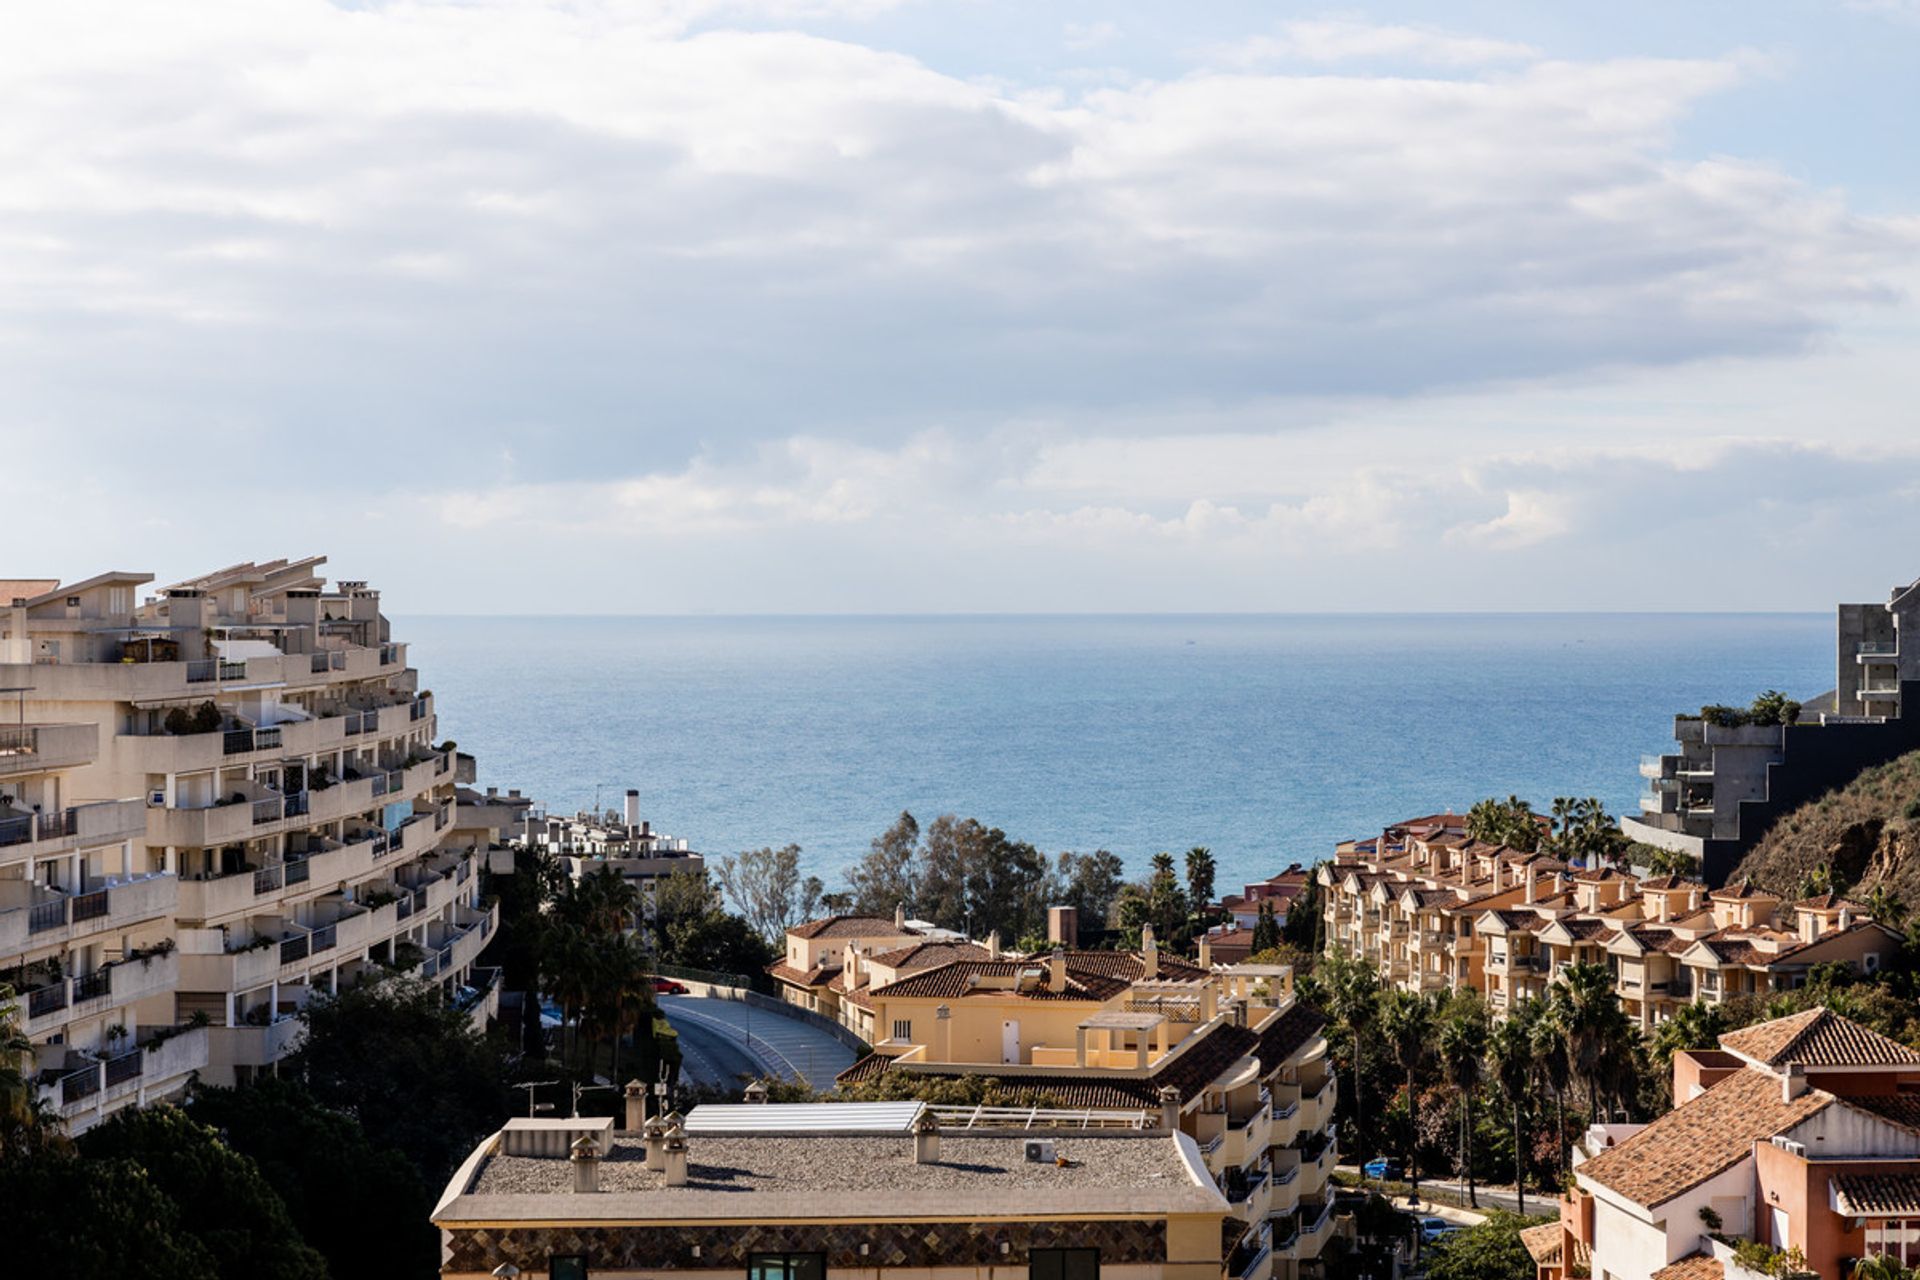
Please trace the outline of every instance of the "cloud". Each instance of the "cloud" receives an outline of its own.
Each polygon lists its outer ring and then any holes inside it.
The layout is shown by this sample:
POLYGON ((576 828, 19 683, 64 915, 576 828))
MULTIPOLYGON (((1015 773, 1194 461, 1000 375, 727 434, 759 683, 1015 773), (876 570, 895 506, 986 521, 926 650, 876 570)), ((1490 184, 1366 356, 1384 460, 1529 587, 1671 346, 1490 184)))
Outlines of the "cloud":
POLYGON ((1207 52, 1215 59, 1228 65, 1250 66, 1279 60, 1327 64, 1351 61, 1386 61, 1446 67, 1466 67, 1536 60, 1540 51, 1525 44, 1489 38, 1458 35, 1423 26, 1372 23, 1348 19, 1327 19, 1281 23, 1276 34, 1255 36, 1232 44, 1212 46, 1207 52))
POLYGON ((1098 48, 1116 41, 1121 34, 1119 26, 1114 22, 1102 20, 1084 23, 1070 22, 1063 27, 1063 42, 1069 50, 1082 51, 1098 48))

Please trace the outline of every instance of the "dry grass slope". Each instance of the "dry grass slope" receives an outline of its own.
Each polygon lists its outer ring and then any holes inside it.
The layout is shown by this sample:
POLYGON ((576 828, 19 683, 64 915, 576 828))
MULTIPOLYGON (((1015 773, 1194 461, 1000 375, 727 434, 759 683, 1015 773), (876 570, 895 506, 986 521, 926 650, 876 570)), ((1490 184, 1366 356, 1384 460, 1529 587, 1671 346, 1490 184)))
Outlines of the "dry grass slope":
POLYGON ((1884 885, 1909 904, 1920 904, 1920 752, 1914 752, 1862 773, 1848 785, 1811 802, 1781 819, 1744 859, 1732 879, 1750 876, 1755 884, 1775 892, 1792 893, 1819 867, 1830 866, 1837 882, 1856 898, 1884 885))

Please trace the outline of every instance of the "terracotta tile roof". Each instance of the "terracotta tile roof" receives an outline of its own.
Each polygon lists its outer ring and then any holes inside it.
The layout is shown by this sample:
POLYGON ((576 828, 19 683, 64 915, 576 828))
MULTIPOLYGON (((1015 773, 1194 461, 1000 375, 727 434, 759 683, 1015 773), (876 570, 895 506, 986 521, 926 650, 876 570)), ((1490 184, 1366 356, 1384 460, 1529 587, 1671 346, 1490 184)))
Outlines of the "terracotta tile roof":
POLYGON ((1834 1177, 1838 1211, 1844 1216, 1859 1217, 1895 1217, 1920 1216, 1920 1175, 1905 1173, 1884 1173, 1880 1174, 1844 1174, 1834 1177))
POLYGON ((1519 1234, 1522 1244, 1538 1266, 1555 1266, 1559 1264, 1562 1245, 1563 1227, 1556 1221, 1522 1229, 1519 1234))
POLYGON ((1920 1133, 1920 1096, 1908 1094, 1887 1095, 1860 1095, 1847 1098, 1848 1103, 1897 1125, 1920 1133))
POLYGON ((899 970, 912 971, 929 968, 955 960, 986 960, 992 958, 986 947, 969 942, 930 941, 911 944, 871 956, 870 962, 899 970))
POLYGON ((1836 894, 1829 892, 1796 901, 1791 904, 1793 908, 1820 911, 1837 911, 1843 908, 1856 913, 1864 913, 1867 909, 1864 905, 1836 894))
POLYGON ((1128 980, 1068 965, 1065 991, 1051 991, 1047 984, 1048 959, 1041 957, 1032 960, 954 961, 914 973, 870 991, 876 997, 958 999, 970 997, 1050 1001, 1088 1001, 1103 1002, 1125 992, 1132 985, 1128 980), (1009 978, 1034 969, 1042 971, 1040 981, 1019 992, 1009 987, 976 985, 975 978, 1009 978))
POLYGON ((1631 878, 1612 868, 1598 868, 1596 869, 1584 869, 1574 874, 1573 878, 1578 882, 1589 883, 1609 882, 1623 880, 1631 878))
POLYGON ((1749 1157, 1753 1145, 1791 1128, 1837 1101, 1832 1094, 1815 1088, 1789 1102, 1782 1102, 1780 1081, 1766 1072, 1748 1066, 1717 1083, 1613 1147, 1606 1149, 1577 1167, 1576 1173, 1648 1208, 1661 1204, 1749 1157))
POLYGON ((1651 1273, 1651 1280, 1724 1280, 1724 1268, 1722 1263, 1706 1254, 1694 1253, 1651 1273))
POLYGON ((1738 885, 1728 885, 1713 891, 1709 895, 1711 899, 1721 901, 1735 901, 1757 899, 1767 899, 1778 900, 1778 896, 1753 887, 1750 880, 1744 880, 1738 885))
POLYGON ((1258 1031, 1258 1039, 1255 1050, 1260 1060, 1263 1072, 1271 1071, 1285 1063, 1324 1031, 1327 1021, 1326 1017, 1313 1007, 1297 1003, 1274 1017, 1258 1031))
POLYGON ((767 965, 764 971, 777 980, 798 986, 807 987, 831 984, 832 978, 840 973, 840 968, 822 963, 807 971, 801 971, 781 961, 767 965))
MULTIPOLYGON (((1005 1088, 1043 1093, 1063 1107, 1110 1108, 1157 1108, 1159 1089, 1170 1086, 1178 1091, 1184 1104, 1255 1048, 1257 1037, 1250 1030, 1219 1021, 1144 1076, 1126 1076, 1115 1072, 1090 1070, 1083 1074, 1023 1072, 1017 1068, 1003 1069, 984 1064, 970 1074, 996 1081, 1005 1088)), ((914 1073, 914 1067, 880 1055, 869 1055, 835 1077, 839 1084, 857 1084, 890 1072, 914 1073)), ((924 1072, 931 1079, 950 1078, 954 1073, 924 1072)))
POLYGON ((1722 1048, 1771 1067, 1798 1064, 1809 1066, 1920 1066, 1920 1053, 1821 1007, 1727 1033, 1720 1038, 1722 1048))
POLYGON ((58 578, 42 578, 40 579, 0 579, 0 607, 9 607, 15 599, 29 600, 52 591, 60 583, 58 578))
POLYGON ((1594 917, 1576 917, 1561 920, 1560 924, 1577 940, 1582 941, 1592 940, 1616 932, 1605 920, 1594 917))
POLYGON ((1642 891, 1668 891, 1689 888, 1706 889, 1705 883, 1674 874, 1652 877, 1640 880, 1638 886, 1642 891))
POLYGON ((827 938, 856 938, 915 935, 918 931, 896 925, 892 919, 873 916, 847 915, 836 915, 798 925, 786 930, 789 935, 804 939, 827 938))
MULTIPOLYGON (((1144 981, 1145 961, 1138 952, 1073 950, 1065 953, 1069 972, 1082 971, 1131 981, 1144 981)), ((1194 963, 1171 954, 1162 948, 1158 957, 1158 981, 1197 981, 1208 977, 1208 972, 1194 963)), ((1044 961, 1044 955, 1035 959, 1044 961)))

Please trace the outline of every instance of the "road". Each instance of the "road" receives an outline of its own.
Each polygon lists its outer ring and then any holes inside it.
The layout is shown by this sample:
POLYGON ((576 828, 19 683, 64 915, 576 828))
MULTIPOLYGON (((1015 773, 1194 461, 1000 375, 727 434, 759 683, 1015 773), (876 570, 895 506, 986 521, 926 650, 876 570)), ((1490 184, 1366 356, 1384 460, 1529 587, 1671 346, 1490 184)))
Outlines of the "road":
POLYGON ((804 1082, 818 1089, 832 1088, 833 1077, 855 1061, 854 1052, 826 1031, 803 1022, 739 1002, 692 996, 665 996, 658 1005, 679 1035, 683 1056, 682 1073, 694 1083, 736 1086, 743 1077, 765 1077, 804 1082))
MULTIPOLYGON (((1480 1210, 1501 1209, 1511 1212, 1517 1211, 1517 1197, 1511 1189, 1491 1188, 1481 1185, 1476 1192, 1480 1210)), ((1450 1199, 1455 1197, 1464 1207, 1468 1198, 1465 1182, 1423 1176, 1420 1185, 1422 1189, 1430 1188, 1448 1193, 1450 1199)), ((1543 1188, 1529 1188, 1527 1199, 1528 1213, 1534 1215, 1556 1212, 1554 1194, 1543 1188)), ((1337 1170, 1342 1173, 1358 1178, 1360 1170, 1353 1165, 1338 1165, 1337 1170)), ((1368 1183, 1369 1189, 1376 1189, 1376 1184, 1368 1183)))

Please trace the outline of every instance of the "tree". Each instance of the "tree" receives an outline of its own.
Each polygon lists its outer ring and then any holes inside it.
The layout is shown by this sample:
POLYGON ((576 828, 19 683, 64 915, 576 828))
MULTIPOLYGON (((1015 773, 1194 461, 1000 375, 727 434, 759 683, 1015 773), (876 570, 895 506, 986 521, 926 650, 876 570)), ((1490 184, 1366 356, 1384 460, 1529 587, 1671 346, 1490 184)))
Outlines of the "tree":
POLYGON ((1384 993, 1379 1002, 1380 1033, 1384 1049, 1404 1073, 1409 1120, 1403 1153, 1410 1181, 1416 1194, 1419 1180, 1416 1145, 1418 1132, 1418 1074, 1432 1060, 1435 1005, 1427 996, 1397 989, 1384 993))
POLYGON ((921 858, 918 846, 920 825, 910 812, 902 811, 897 820, 884 832, 872 841, 870 851, 848 873, 853 895, 853 909, 858 913, 877 916, 890 916, 902 904, 910 911, 918 909, 916 894, 921 858))
POLYGON ((1487 1010, 1477 993, 1468 992, 1456 997, 1448 1004, 1440 1024, 1439 1053, 1448 1081, 1458 1093, 1462 1107, 1460 1150, 1460 1167, 1467 1185, 1470 1206, 1477 1208, 1477 1190, 1472 1159, 1473 1099, 1484 1078, 1488 1022, 1487 1010))
POLYGON ((197 1124, 177 1107, 125 1108, 82 1136, 77 1145, 86 1163, 124 1161, 138 1166, 177 1207, 176 1232, 194 1237, 212 1264, 212 1273, 224 1280, 327 1280, 327 1266, 320 1254, 301 1241, 286 1208, 253 1161, 224 1145, 212 1130, 197 1124))
POLYGON ((1535 1265, 1520 1236, 1522 1230, 1547 1219, 1530 1219, 1495 1209, 1480 1223, 1453 1234, 1432 1248, 1427 1261, 1427 1274, 1430 1280, 1531 1280, 1535 1273, 1535 1265))
POLYGON ((472 1028, 467 1015, 448 1005, 436 987, 393 975, 311 1000, 301 1014, 308 1031, 301 1048, 283 1066, 283 1073, 303 1080, 318 1103, 357 1118, 365 1129, 406 1156, 429 1188, 440 1187, 481 1138, 497 1129, 510 1108, 502 1060, 496 1048, 472 1028))
POLYGON ((1899 1260, 1885 1254, 1873 1254, 1857 1259, 1849 1274, 1851 1280, 1913 1280, 1915 1272, 1901 1264, 1899 1260))
POLYGON ((1281 932, 1270 900, 1262 900, 1258 907, 1256 922, 1250 943, 1251 949, 1256 952, 1275 949, 1281 941, 1281 932))
POLYGON ((746 851, 719 859, 715 869, 720 885, 737 910, 759 934, 771 940, 779 940, 788 926, 796 922, 801 878, 799 868, 800 846, 790 844, 777 850, 770 847, 746 851))
POLYGON ((691 965, 691 961, 680 958, 678 938, 683 938, 689 925, 696 925, 721 908, 721 894, 703 866, 698 869, 677 871, 655 882, 652 914, 648 925, 651 944, 657 956, 665 963, 691 965))
POLYGON ((1664 1067, 1670 1069, 1672 1057, 1676 1051, 1718 1048, 1719 1036, 1730 1029, 1726 1015, 1720 1006, 1697 1001, 1680 1008, 1658 1026, 1653 1037, 1654 1055, 1664 1067))
POLYGON ((1565 1093, 1571 1081, 1572 1069, 1566 1036, 1551 1004, 1538 997, 1524 1002, 1530 1027, 1535 1069, 1554 1100, 1555 1122, 1555 1169, 1564 1170, 1568 1162, 1564 1108, 1565 1093))
POLYGON ((143 1280, 228 1280, 202 1241, 180 1227, 181 1208, 140 1164, 126 1159, 79 1159, 65 1152, 28 1159, 0 1158, 0 1200, 8 1209, 7 1254, 16 1267, 34 1274, 91 1277, 138 1275, 143 1280))
POLYGON ((1490 797, 1474 804, 1467 815, 1466 832, 1474 840, 1505 845, 1518 850, 1532 851, 1539 847, 1542 833, 1538 818, 1529 803, 1511 794, 1504 802, 1490 797))
POLYGON ((1517 1207, 1520 1214, 1525 1215, 1526 1152, 1525 1119, 1529 1089, 1535 1070, 1532 1024, 1538 1008, 1531 1001, 1520 1005, 1492 1030, 1488 1046, 1491 1071, 1505 1096, 1511 1115, 1517 1207))
MULTIPOLYGON (((1355 1139, 1359 1141, 1363 1132, 1363 1091, 1362 1046, 1377 1017, 1381 990, 1378 971, 1369 961, 1355 958, 1343 950, 1336 950, 1317 969, 1316 974, 1326 998, 1328 1011, 1346 1030, 1352 1045, 1352 1090, 1355 1139)), ((1356 1146, 1354 1155, 1361 1154, 1356 1146)))
POLYGON ((303 1086, 294 1081, 269 1077, 241 1089, 201 1088, 193 1102, 193 1118, 220 1131, 231 1148, 252 1160, 284 1205, 300 1236, 324 1257, 333 1275, 399 1280, 431 1274, 438 1261, 438 1237, 429 1220, 435 1193, 398 1151, 374 1142, 354 1118, 321 1106, 303 1086), (381 1242, 378 1249, 367 1248, 369 1239, 381 1242))
POLYGON ((1574 964, 1567 967, 1551 988, 1550 999, 1554 1020, 1567 1041, 1573 1072, 1587 1084, 1589 1099, 1589 1124, 1601 1120, 1604 1072, 1614 1054, 1630 1053, 1629 1041, 1632 1034, 1615 992, 1613 975, 1604 965, 1574 964))
POLYGON ((1056 861, 1053 896, 1056 902, 1073 907, 1083 927, 1102 928, 1109 926, 1123 884, 1124 864, 1117 855, 1103 849, 1090 854, 1081 854, 1069 851, 1060 853, 1056 861))
POLYGON ((1208 847, 1195 845, 1186 852, 1184 865, 1187 897, 1194 913, 1204 912, 1215 896, 1216 862, 1208 847))
POLYGON ((40 1099, 28 1069, 33 1048, 31 1040, 19 1029, 13 988, 0 983, 0 1159, 37 1153, 61 1145, 60 1128, 40 1099))

